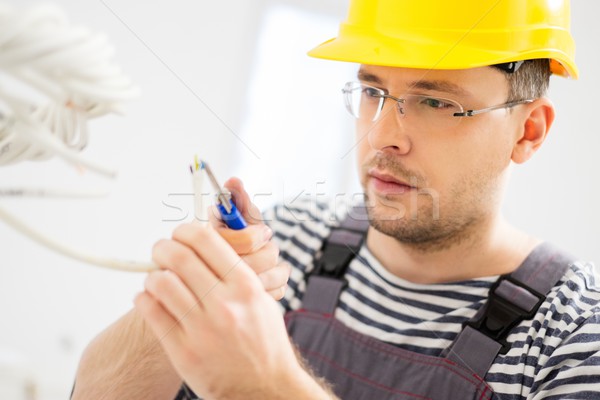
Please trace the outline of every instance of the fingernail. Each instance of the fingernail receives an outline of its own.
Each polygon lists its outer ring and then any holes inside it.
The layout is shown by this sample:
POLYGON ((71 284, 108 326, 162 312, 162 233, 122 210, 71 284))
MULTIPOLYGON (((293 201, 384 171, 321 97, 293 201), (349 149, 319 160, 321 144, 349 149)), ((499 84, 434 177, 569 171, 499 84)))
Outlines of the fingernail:
POLYGON ((271 239, 273 232, 270 227, 266 226, 264 230, 264 239, 265 241, 269 241, 271 239))

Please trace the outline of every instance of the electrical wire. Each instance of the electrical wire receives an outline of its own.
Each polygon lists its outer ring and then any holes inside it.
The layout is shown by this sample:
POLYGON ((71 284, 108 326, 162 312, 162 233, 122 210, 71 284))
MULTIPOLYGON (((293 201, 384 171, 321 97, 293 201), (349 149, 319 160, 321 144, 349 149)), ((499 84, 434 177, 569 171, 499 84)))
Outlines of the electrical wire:
POLYGON ((192 175, 192 184, 194 199, 194 215, 196 222, 202 225, 207 225, 209 220, 208 213, 208 207, 205 201, 205 195, 209 195, 204 191, 204 163, 198 160, 197 155, 195 155, 193 164, 190 165, 190 171, 192 175))
POLYGON ((90 170, 109 177, 114 177, 117 171, 85 159, 78 154, 87 144, 89 138, 87 123, 89 119, 120 110, 124 102, 138 95, 139 91, 112 61, 114 51, 103 34, 92 32, 84 28, 72 26, 60 9, 50 6, 40 6, 22 11, 0 4, 0 70, 3 74, 0 78, 0 166, 27 160, 42 160, 58 156, 75 165, 84 166, 90 170), (11 88, 20 88, 21 96, 16 96, 11 88), (29 96, 23 96, 29 90, 29 96))
POLYGON ((36 242, 66 256, 86 263, 106 268, 124 271, 135 272, 149 272, 160 268, 155 264, 150 262, 142 262, 117 259, 92 255, 73 248, 57 241, 44 234, 15 217, 10 213, 0 206, 0 219, 4 220, 7 224, 36 242))
POLYGON ((24 187, 16 187, 4 188, 0 187, 0 198, 4 197, 13 199, 16 198, 95 198, 105 197, 109 194, 108 191, 87 189, 62 189, 52 188, 28 187, 22 186, 24 187))
MULTIPOLYGON (((120 111, 124 102, 138 95, 139 91, 112 61, 114 52, 105 35, 70 25, 63 11, 53 6, 40 6, 23 11, 14 9, 6 4, 0 4, 0 166, 7 165, 29 160, 41 161, 57 156, 74 165, 111 178, 116 176, 115 170, 80 156, 80 151, 87 146, 89 137, 87 125, 89 119, 120 111)), ((0 205, 0 220, 37 242, 64 255, 83 262, 107 268, 136 272, 145 272, 159 269, 154 263, 122 260, 88 254, 57 241, 14 216, 0 205)), ((76 197, 83 192, 61 190, 4 188, 0 194, 6 197, 38 196, 65 196, 76 197)))

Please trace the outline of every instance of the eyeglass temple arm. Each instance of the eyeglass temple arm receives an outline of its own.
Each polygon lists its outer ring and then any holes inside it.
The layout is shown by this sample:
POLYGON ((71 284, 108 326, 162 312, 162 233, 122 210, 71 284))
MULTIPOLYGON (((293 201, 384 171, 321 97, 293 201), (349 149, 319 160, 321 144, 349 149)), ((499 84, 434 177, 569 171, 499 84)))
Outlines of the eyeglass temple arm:
POLYGON ((467 116, 468 117, 484 113, 498 109, 505 108, 510 108, 522 104, 526 104, 530 103, 534 101, 533 99, 528 99, 524 100, 520 100, 489 107, 481 109, 475 110, 469 110, 459 113, 455 113, 452 115, 456 117, 460 117, 467 116))

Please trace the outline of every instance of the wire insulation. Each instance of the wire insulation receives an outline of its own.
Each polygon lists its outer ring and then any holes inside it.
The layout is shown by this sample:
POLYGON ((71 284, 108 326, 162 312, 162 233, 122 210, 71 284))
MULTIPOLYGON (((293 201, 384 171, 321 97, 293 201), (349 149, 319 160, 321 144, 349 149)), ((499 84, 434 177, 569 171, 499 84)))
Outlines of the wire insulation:
POLYGON ((92 255, 78 250, 57 241, 42 233, 11 214, 5 210, 0 205, 0 218, 15 229, 35 241, 42 245, 68 257, 90 264, 106 268, 117 270, 133 272, 148 272, 160 269, 156 264, 149 262, 141 262, 117 259, 92 255))
POLYGON ((71 163, 110 177, 117 175, 114 170, 84 159, 78 153, 87 146, 89 137, 87 126, 88 120, 112 112, 118 112, 124 102, 138 95, 139 91, 112 61, 114 50, 109 44, 105 35, 70 25, 66 17, 59 8, 48 6, 41 6, 21 11, 6 5, 0 5, 0 98, 0 166, 28 160, 44 160, 57 155, 71 163))
MULTIPOLYGON (((83 167, 111 178, 116 176, 115 170, 84 158, 80 153, 88 144, 89 135, 87 124, 89 119, 120 111, 124 102, 137 96, 139 91, 112 61, 114 50, 109 44, 105 35, 70 25, 62 11, 54 6, 39 6, 24 11, 16 10, 5 4, 0 4, 0 166, 17 163, 28 160, 45 160, 57 156, 78 167, 83 167)), ((159 269, 154 263, 122 260, 92 255, 75 249, 52 238, 27 224, 0 206, 0 218, 15 229, 37 242, 61 254, 83 262, 107 268, 135 272, 146 272, 159 269)), ((40 197, 88 197, 99 194, 86 191, 72 191, 45 189, 10 189, 0 190, 0 196, 11 197, 35 196, 40 197)))

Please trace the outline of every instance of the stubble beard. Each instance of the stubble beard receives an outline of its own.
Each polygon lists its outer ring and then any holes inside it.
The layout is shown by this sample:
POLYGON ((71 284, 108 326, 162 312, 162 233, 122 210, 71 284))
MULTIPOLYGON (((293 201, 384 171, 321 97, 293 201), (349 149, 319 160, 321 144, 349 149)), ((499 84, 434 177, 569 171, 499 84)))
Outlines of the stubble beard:
POLYGON ((418 209, 405 211, 405 207, 393 207, 389 205, 393 200, 389 198, 383 199, 378 196, 371 196, 365 191, 368 216, 371 226, 378 231, 420 252, 436 252, 450 248, 471 239, 479 218, 468 212, 459 212, 445 213, 440 210, 435 210, 433 201, 428 202, 417 199, 418 209))
POLYGON ((491 174, 482 172, 469 175, 456 183, 455 187, 442 196, 434 189, 430 189, 425 178, 413 171, 408 170, 393 158, 384 156, 375 158, 363 168, 363 186, 370 225, 378 231, 420 252, 435 252, 447 249, 463 243, 477 239, 478 229, 491 215, 490 202, 494 202, 496 185, 491 174), (418 186, 401 202, 397 196, 386 196, 369 193, 366 183, 368 169, 375 166, 386 170, 418 186))

